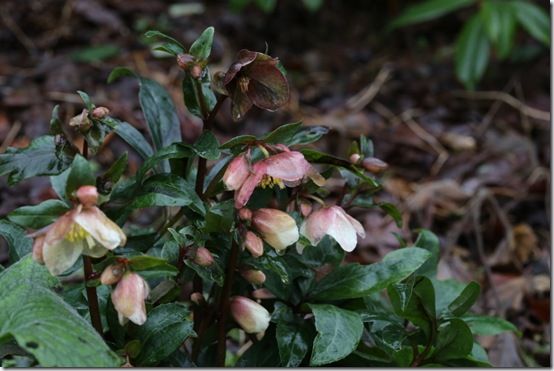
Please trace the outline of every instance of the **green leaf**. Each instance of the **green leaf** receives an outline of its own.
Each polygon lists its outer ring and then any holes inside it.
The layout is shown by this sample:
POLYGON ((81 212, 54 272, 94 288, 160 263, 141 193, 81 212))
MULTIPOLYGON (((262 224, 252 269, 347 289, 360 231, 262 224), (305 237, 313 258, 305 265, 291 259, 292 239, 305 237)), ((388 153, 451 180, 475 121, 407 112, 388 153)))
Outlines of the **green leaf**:
POLYGON ((335 306, 326 304, 318 305, 314 304, 309 305, 315 317, 315 326, 318 333, 314 341, 312 355, 310 361, 310 366, 318 366, 328 364, 344 358, 355 350, 361 338, 363 330, 363 323, 359 315, 355 312, 339 308, 335 306))
POLYGON ((323 4, 323 0, 302 0, 303 3, 305 8, 309 11, 313 13, 320 9, 323 4))
POLYGON ((477 315, 465 315, 462 319, 467 323, 471 330, 473 334, 478 335, 483 335, 488 336, 497 335, 504 332, 513 332, 521 336, 521 332, 510 322, 498 317, 487 316, 477 315))
POLYGON ((216 204, 208 209, 206 213, 205 219, 206 223, 204 229, 204 231, 209 233, 225 231, 230 231, 234 221, 234 202, 231 198, 231 200, 224 201, 216 204))
POLYGON ((550 43, 550 19, 548 14, 541 8, 531 2, 527 1, 516 0, 509 3, 513 8, 518 21, 527 32, 536 39, 547 45, 550 43))
POLYGON ((212 47, 214 34, 214 27, 207 27, 202 33, 198 38, 198 39, 194 41, 190 48, 189 53, 201 61, 204 61, 208 59, 210 55, 212 47))
POLYGON ((115 67, 110 73, 107 79, 108 84, 110 84, 115 81, 122 77, 128 76, 132 76, 137 77, 137 76, 133 70, 129 68, 125 67, 115 67))
POLYGON ((423 22, 435 19, 461 8, 474 4, 475 0, 428 0, 409 7, 398 17, 394 19, 389 28, 392 29, 409 25, 423 22))
POLYGON ((450 303, 449 307, 448 307, 451 313, 456 316, 460 316, 464 314, 468 311, 478 298, 480 293, 480 285, 475 282, 470 282, 456 299, 450 303))
POLYGON ((121 49, 117 45, 113 44, 102 44, 104 45, 91 46, 79 49, 72 52, 70 56, 74 61, 86 63, 97 62, 105 60, 115 56, 119 54, 121 49))
POLYGON ((99 190, 102 193, 102 188, 108 188, 107 190, 108 194, 112 185, 118 182, 127 167, 128 161, 128 156, 127 152, 124 152, 110 167, 97 181, 97 186, 100 185, 99 190), (109 188, 106 186, 110 186, 109 188))
POLYGON ((434 277, 436 274, 439 261, 440 257, 440 243, 438 237, 430 231, 425 229, 421 229, 417 238, 414 244, 414 246, 427 250, 431 253, 431 257, 418 269, 417 274, 422 275, 429 277, 434 277))
POLYGON ((175 142, 181 142, 181 135, 180 122, 178 117, 172 100, 166 89, 156 81, 141 77, 139 77, 139 83, 140 89, 139 96, 140 104, 150 132, 154 146, 158 150, 175 142))
POLYGON ((22 149, 10 147, 2 154, 0 154, 0 176, 8 175, 8 183, 12 185, 25 179, 39 175, 57 175, 66 169, 71 162, 73 153, 70 148, 57 148, 55 137, 47 135, 34 139, 28 147, 22 149))
POLYGON ((362 171, 347 160, 334 156, 324 153, 318 151, 310 148, 302 148, 300 151, 309 162, 316 163, 327 164, 335 166, 346 169, 367 183, 372 187, 376 189, 380 187, 379 183, 374 179, 364 174, 362 171))
POLYGON ((143 344, 141 352, 136 360, 136 364, 140 366, 153 366, 168 357, 189 337, 196 335, 193 329, 193 324, 188 307, 179 303, 161 304, 148 313, 148 319, 143 325, 138 328, 137 337, 143 344))
POLYGON ((345 253, 343 249, 332 239, 328 236, 325 236, 319 243, 317 246, 308 246, 303 250, 302 254, 298 254, 295 250, 289 252, 290 256, 297 260, 303 265, 310 268, 320 268, 322 265, 327 264, 338 265, 343 260, 345 253))
POLYGON ((329 130, 327 127, 321 126, 310 126, 306 127, 304 126, 295 134, 284 141, 284 145, 285 144, 289 146, 296 145, 303 145, 313 143, 319 140, 322 136, 327 134, 329 130))
POLYGON ((14 210, 7 215, 7 218, 14 223, 26 228, 39 229, 52 223, 62 214, 66 212, 70 209, 66 203, 62 201, 54 199, 50 199, 36 205, 30 206, 24 206, 14 210))
POLYGON ((271 13, 275 9, 277 2, 277 0, 255 0, 255 2, 259 9, 260 9, 267 14, 271 13))
POLYGON ((51 117, 49 125, 49 134, 54 136, 57 135, 63 135, 62 124, 62 123, 59 117, 59 105, 55 105, 53 109, 51 115, 51 117))
POLYGON ((396 225, 400 228, 402 227, 402 215, 395 205, 390 203, 384 202, 383 203, 379 203, 378 206, 388 214, 395 221, 396 225))
POLYGON ((291 138, 302 129, 302 122, 296 122, 294 123, 286 124, 281 126, 260 138, 263 142, 274 144, 279 143, 283 143, 287 140, 291 138))
POLYGON ((502 59, 508 56, 513 44, 513 40, 516 28, 516 16, 510 2, 503 0, 499 1, 493 0, 483 1, 480 12, 483 19, 490 41, 494 44, 500 58, 502 59))
POLYGON ((224 283, 224 273, 223 269, 216 259, 214 263, 209 266, 202 266, 189 259, 185 259, 185 264, 194 271, 206 282, 213 282, 219 286, 222 287, 224 283))
POLYGON ((464 321, 457 319, 452 319, 447 324, 440 327, 438 333, 437 342, 433 356, 433 360, 440 362, 452 359, 463 358, 471 352, 473 347, 473 337, 471 331, 464 321))
POLYGON ((103 122, 114 129, 115 133, 131 146, 141 157, 145 159, 151 157, 154 153, 154 152, 151 146, 140 132, 130 124, 110 117, 103 119, 103 122))
POLYGON ((255 136, 251 135, 241 135, 236 137, 235 137, 221 145, 219 149, 231 149, 235 147, 240 146, 256 141, 257 139, 255 136))
POLYGON ((198 213, 205 214, 205 208, 203 202, 195 192, 193 184, 173 174, 160 174, 148 178, 142 185, 139 193, 128 207, 130 209, 143 208, 157 206, 187 206, 198 213))
POLYGON ((310 343, 313 339, 311 331, 306 322, 300 323, 293 323, 281 322, 277 324, 276 336, 282 367, 298 367, 308 352, 310 343))
POLYGON ((214 134, 210 131, 204 131, 200 136, 194 144, 193 149, 197 155, 203 158, 210 160, 216 160, 220 157, 219 143, 217 139, 214 134))
POLYGON ((35 357, 42 367, 119 367, 123 361, 115 353, 111 351, 91 325, 49 288, 57 284, 57 280, 49 274, 44 266, 39 265, 32 260, 30 256, 27 256, 0 274, 0 321, 2 325, 0 329, 0 338, 6 336, 13 336, 19 345, 35 357))
POLYGON ((173 38, 159 31, 153 30, 148 30, 144 35, 148 38, 155 38, 157 37, 165 40, 167 42, 163 44, 163 49, 169 53, 175 56, 185 53, 185 48, 180 42, 173 38))
POLYGON ((419 248, 413 247, 396 250, 390 253, 385 256, 382 262, 369 265, 347 264, 336 269, 322 279, 315 287, 311 294, 312 299, 317 300, 335 300, 357 298, 362 297, 383 289, 393 283, 399 282, 411 274, 421 266, 430 256, 429 252, 419 248))
POLYGON ((32 250, 33 240, 27 236, 24 229, 6 220, 0 220, 0 234, 6 241, 9 249, 10 257, 11 261, 14 262, 20 259, 24 256, 28 254, 32 250))
POLYGON ((65 192, 67 196, 71 197, 73 193, 80 187, 86 185, 95 185, 96 181, 92 167, 88 160, 80 155, 76 155, 72 164, 70 170, 67 180, 65 192))
POLYGON ((129 258, 129 263, 134 271, 158 271, 165 272, 169 274, 177 274, 178 272, 177 268, 169 263, 164 259, 152 256, 146 255, 140 255, 138 256, 133 256, 129 258))
POLYGON ((195 79, 188 73, 183 80, 182 87, 184 101, 189 112, 198 117, 205 120, 213 109, 215 107, 217 99, 212 89, 211 89, 209 72, 206 67, 204 74, 200 79, 195 79))
POLYGON ((490 45, 482 18, 477 14, 468 20, 458 37, 456 43, 455 55, 456 73, 459 80, 469 89, 473 89, 484 73, 489 60, 490 45))

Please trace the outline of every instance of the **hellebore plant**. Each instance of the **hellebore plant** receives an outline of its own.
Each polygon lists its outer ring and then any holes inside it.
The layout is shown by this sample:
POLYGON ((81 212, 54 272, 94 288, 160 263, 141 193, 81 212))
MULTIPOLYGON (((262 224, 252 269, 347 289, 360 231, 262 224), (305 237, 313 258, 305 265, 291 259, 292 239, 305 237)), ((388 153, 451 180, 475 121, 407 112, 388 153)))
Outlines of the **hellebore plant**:
POLYGON ((85 106, 81 113, 66 123, 59 119, 57 106, 53 111, 48 135, 37 138, 25 149, 10 148, 0 156, 0 172, 12 184, 37 176, 48 176, 57 198, 14 210, 0 221, 0 232, 9 246, 9 267, 0 267, 0 345, 4 366, 23 364, 50 367, 180 366, 487 366, 487 355, 473 336, 517 330, 509 323, 497 318, 467 313, 479 296, 479 284, 436 280, 440 240, 429 231, 419 230, 413 242, 399 238, 399 248, 373 264, 350 263, 354 258, 346 257, 366 234, 364 226, 356 217, 365 209, 380 208, 401 225, 401 214, 393 205, 379 201, 380 184, 375 176, 387 169, 386 163, 374 157, 372 142, 362 135, 342 158, 318 151, 314 145, 328 130, 322 126, 303 127, 300 123, 285 124, 261 137, 242 135, 220 144, 211 129, 218 112, 229 102, 233 120, 243 120, 254 106, 271 112, 286 104, 290 96, 285 69, 277 59, 261 52, 242 50, 228 70, 211 74, 208 64, 215 30, 209 27, 188 49, 171 37, 152 30, 145 35, 158 40, 156 48, 174 57, 182 70, 184 102, 189 112, 204 120, 203 132, 193 144, 184 142, 173 102, 163 86, 126 68, 116 68, 109 77, 109 83, 128 75, 139 81, 139 100, 149 132, 149 141, 133 125, 111 116, 109 107, 96 107, 87 93, 79 92, 85 106), (122 138, 143 160, 136 172, 128 169, 126 152, 107 169, 100 169, 94 156, 102 151, 105 138, 112 133, 122 138), (147 208, 156 220, 146 223, 139 217, 147 208), (332 188, 342 177, 341 190, 332 188))

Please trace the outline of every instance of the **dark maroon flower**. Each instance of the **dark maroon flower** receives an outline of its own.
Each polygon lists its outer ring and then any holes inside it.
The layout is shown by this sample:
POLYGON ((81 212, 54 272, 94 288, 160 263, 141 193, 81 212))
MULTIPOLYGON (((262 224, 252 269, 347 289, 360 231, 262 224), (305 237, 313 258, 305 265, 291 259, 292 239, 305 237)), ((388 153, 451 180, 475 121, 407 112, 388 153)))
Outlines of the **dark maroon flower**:
POLYGON ((242 119, 248 110, 254 105, 259 108, 271 111, 273 111, 287 103, 289 99, 289 87, 285 76, 278 66, 278 59, 262 53, 247 50, 243 49, 238 53, 237 58, 226 73, 221 82, 232 102, 232 115, 234 122, 242 119))

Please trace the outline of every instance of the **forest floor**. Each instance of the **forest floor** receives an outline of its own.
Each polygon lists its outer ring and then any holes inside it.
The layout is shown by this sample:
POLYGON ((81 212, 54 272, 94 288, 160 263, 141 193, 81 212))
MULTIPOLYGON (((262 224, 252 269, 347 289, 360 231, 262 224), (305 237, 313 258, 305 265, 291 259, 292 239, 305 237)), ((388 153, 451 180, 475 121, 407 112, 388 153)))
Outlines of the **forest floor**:
MULTIPOLYGON (((266 14, 252 6, 238 13, 231 11, 227 1, 181 2, 179 7, 162 0, 3 0, 0 13, 0 154, 9 146, 25 147, 33 137, 46 133, 52 107, 58 103, 66 122, 83 109, 77 90, 87 91, 97 105, 107 106, 113 115, 146 131, 138 103, 136 82, 126 78, 108 86, 106 78, 115 66, 127 66, 167 87, 177 105, 185 140, 192 142, 201 131, 201 122, 187 112, 182 104, 179 69, 173 58, 156 58, 142 35, 148 29, 158 29, 189 45, 207 25, 217 28, 211 70, 225 70, 239 49, 268 50, 270 55, 279 57, 287 70, 291 88, 291 104, 274 114, 252 110, 243 123, 232 123, 228 107, 216 119, 216 132, 222 142, 240 133, 262 134, 281 124, 300 120, 309 125, 323 125, 332 129, 320 147, 342 157, 353 140, 364 134, 374 141, 376 156, 391 165, 383 177, 384 188, 377 199, 397 204, 402 212, 405 227, 399 229, 390 217, 377 210, 354 209, 355 216, 365 224, 367 235, 349 259, 370 264, 398 246, 394 232, 410 240, 414 228, 429 228, 439 235, 442 246, 438 277, 480 282, 484 292, 476 307, 479 312, 505 317, 522 331, 521 338, 509 333, 481 339, 496 366, 550 366, 550 357, 550 89, 550 50, 540 48, 522 34, 518 39, 522 49, 536 51, 521 62, 493 62, 475 94, 466 92, 453 76, 453 41, 463 22, 463 11, 438 21, 389 33, 383 30, 398 11, 395 1, 379 2, 326 0, 320 10, 311 14, 297 1, 280 1, 274 13, 266 14)), ((55 196, 46 180, 28 180, 10 189, 4 178, 0 179, 0 217, 21 205, 34 204, 55 196)), ((102 165, 110 164, 123 152, 128 150, 132 173, 140 163, 140 158, 116 137, 110 137, 98 158, 102 165)), ((7 258, 0 246, 0 264, 7 258)), ((341 183, 330 187, 339 194, 341 183)))

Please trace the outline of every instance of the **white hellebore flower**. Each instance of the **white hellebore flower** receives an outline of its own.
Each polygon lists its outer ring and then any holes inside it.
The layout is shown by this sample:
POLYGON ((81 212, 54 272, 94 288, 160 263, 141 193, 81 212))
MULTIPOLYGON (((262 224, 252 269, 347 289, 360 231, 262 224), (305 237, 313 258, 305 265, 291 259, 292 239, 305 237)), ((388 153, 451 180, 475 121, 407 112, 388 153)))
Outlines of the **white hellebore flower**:
POLYGON ((280 251, 293 244, 297 241, 299 237, 298 228, 294 219, 285 212, 276 209, 262 208, 253 212, 252 220, 252 224, 266 242, 277 251, 280 251))
POLYGON ((111 250, 126 243, 126 236, 119 226, 108 218, 96 205, 98 196, 95 186, 82 186, 76 192, 79 203, 76 207, 59 217, 57 221, 35 234, 35 241, 33 247, 33 256, 38 263, 45 264, 52 275, 60 275, 74 264, 81 254, 93 257, 101 257, 111 250))
POLYGON ((306 237, 312 245, 317 245, 326 234, 333 237, 343 250, 349 252, 353 251, 357 243, 357 235, 365 238, 365 232, 363 227, 360 222, 350 216, 339 206, 333 206, 329 207, 324 207, 316 211, 311 213, 301 226, 300 233, 306 237))
POLYGON ((149 287, 147 283, 139 274, 127 271, 118 283, 111 295, 112 302, 118 314, 118 318, 121 325, 124 325, 127 321, 127 319, 138 325, 143 325, 147 318, 146 314, 145 301, 149 294, 149 287))
POLYGON ((230 312, 235 320, 245 332, 250 334, 263 332, 268 328, 271 317, 269 313, 264 307, 252 300, 242 296, 236 296, 231 298, 230 307, 230 312))

